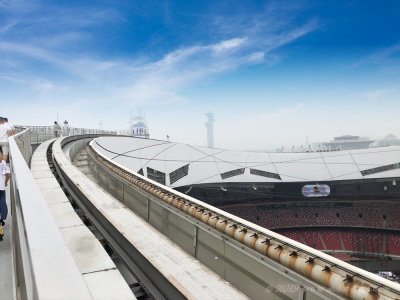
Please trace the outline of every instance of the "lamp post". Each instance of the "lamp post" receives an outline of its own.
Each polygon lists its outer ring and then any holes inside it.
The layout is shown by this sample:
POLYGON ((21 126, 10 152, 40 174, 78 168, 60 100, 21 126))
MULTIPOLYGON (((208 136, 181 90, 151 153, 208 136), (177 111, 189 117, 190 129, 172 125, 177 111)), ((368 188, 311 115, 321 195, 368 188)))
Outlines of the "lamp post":
POLYGON ((68 124, 67 120, 66 120, 63 122, 64 126, 64 131, 65 131, 63 135, 69 136, 67 135, 69 135, 68 124))

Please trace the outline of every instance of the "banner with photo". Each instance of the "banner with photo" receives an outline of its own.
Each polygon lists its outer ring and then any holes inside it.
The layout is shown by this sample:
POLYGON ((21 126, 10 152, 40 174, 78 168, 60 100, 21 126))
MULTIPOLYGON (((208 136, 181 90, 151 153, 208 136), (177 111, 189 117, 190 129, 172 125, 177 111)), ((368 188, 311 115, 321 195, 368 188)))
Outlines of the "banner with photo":
POLYGON ((327 185, 322 185, 307 185, 303 186, 302 191, 303 196, 308 197, 325 197, 329 195, 330 193, 330 187, 327 185))
POLYGON ((141 137, 145 138, 147 133, 147 131, 145 127, 146 126, 142 126, 140 125, 138 126, 133 126, 132 128, 133 132, 133 136, 137 137, 141 137))

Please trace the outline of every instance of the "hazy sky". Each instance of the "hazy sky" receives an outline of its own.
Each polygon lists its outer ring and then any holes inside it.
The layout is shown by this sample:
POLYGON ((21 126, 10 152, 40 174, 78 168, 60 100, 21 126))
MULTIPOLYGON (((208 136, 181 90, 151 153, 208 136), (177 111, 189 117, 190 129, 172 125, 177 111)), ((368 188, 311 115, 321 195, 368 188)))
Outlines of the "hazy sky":
POLYGON ((258 150, 303 144, 307 135, 310 143, 329 140, 338 135, 349 134, 382 137, 389 133, 400 135, 400 1, 253 1, 249 0, 187 1, 71 1, 0 0, 0 115, 7 116, 13 124, 51 125, 56 118, 58 111, 60 121, 68 120, 71 126, 97 128, 99 121, 103 119, 104 129, 127 129, 131 109, 145 108, 152 138, 165 139, 167 134, 175 141, 206 146, 205 113, 209 110, 215 114, 215 147, 245 150, 258 150))

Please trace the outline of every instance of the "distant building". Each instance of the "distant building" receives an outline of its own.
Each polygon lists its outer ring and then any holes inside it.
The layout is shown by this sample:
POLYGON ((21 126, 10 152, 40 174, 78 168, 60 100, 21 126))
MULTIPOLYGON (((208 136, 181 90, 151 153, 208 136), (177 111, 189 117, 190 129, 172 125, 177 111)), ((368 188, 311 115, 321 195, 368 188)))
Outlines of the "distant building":
POLYGON ((209 112, 205 114, 207 115, 208 120, 205 124, 205 125, 207 128, 207 147, 212 148, 214 148, 214 143, 213 128, 214 118, 214 114, 209 112))
POLYGON ((323 149, 313 149, 316 150, 334 150, 336 149, 345 150, 364 149, 369 148, 370 145, 375 142, 375 140, 371 140, 367 137, 354 136, 348 135, 344 135, 340 137, 334 137, 334 140, 327 142, 320 143, 321 147, 323 147, 323 149))
POLYGON ((149 131, 147 125, 143 122, 140 121, 132 126, 132 132, 134 137, 145 138, 149 138, 149 131))
POLYGON ((145 110, 143 109, 138 109, 138 112, 136 116, 132 116, 132 109, 131 111, 131 115, 129 125, 130 123, 130 135, 131 133, 134 137, 143 138, 149 138, 149 129, 147 125, 146 118, 145 110))
POLYGON ((388 134, 384 139, 377 141, 377 143, 378 147, 387 146, 396 146, 400 145, 400 139, 398 139, 395 135, 391 134, 388 134))

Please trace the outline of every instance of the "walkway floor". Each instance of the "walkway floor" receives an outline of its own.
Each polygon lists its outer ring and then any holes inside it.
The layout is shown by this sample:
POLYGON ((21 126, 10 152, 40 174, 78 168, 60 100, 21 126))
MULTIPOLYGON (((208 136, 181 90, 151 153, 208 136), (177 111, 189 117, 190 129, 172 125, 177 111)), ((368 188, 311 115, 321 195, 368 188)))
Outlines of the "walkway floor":
POLYGON ((0 243, 0 300, 12 300, 16 299, 15 292, 14 273, 13 262, 12 243, 11 239, 12 235, 12 221, 10 199, 10 190, 8 185, 6 191, 6 199, 9 211, 5 226, 3 227, 4 233, 4 241, 0 243))

